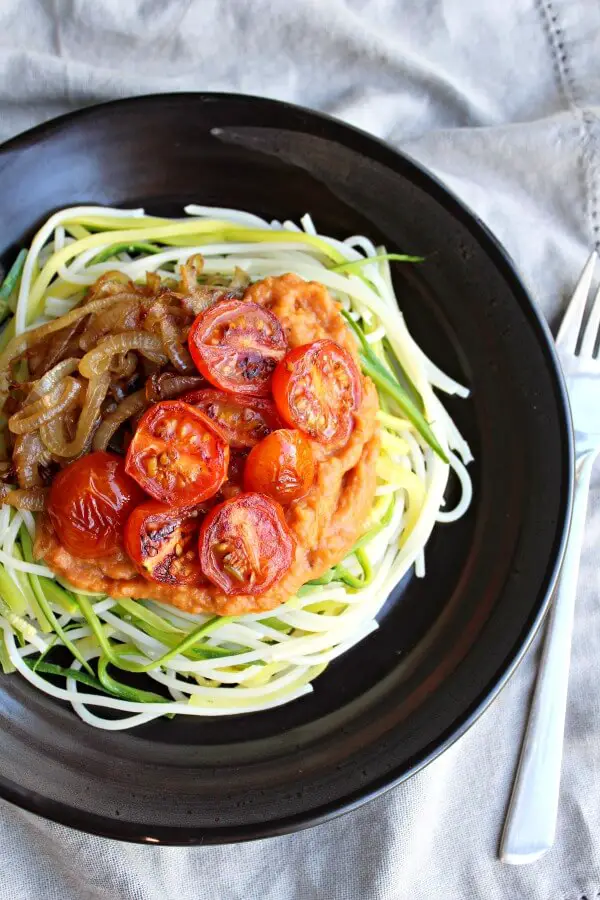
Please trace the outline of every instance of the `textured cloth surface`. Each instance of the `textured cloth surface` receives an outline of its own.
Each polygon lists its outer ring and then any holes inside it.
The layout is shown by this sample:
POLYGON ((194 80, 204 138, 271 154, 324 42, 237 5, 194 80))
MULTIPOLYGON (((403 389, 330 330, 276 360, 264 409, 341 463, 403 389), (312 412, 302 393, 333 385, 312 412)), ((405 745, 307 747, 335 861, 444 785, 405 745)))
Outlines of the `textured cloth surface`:
MULTIPOLYGON (((323 109, 387 139, 430 167, 481 216, 507 247, 537 301, 553 326, 590 250, 599 240, 600 64, 600 3, 585 0, 296 0, 4 0, 0 5, 0 139, 53 116, 90 103, 134 94, 179 90, 228 90, 269 96, 323 109)), ((600 481, 595 480, 578 599, 559 825, 555 848, 536 864, 520 868, 504 866, 495 857, 535 671, 535 650, 528 655, 506 689, 464 738, 418 776, 361 809, 325 825, 279 839, 229 847, 186 849, 124 845, 80 834, 0 803, 0 898, 54 900, 159 900, 205 898, 212 900, 472 900, 572 900, 600 898, 600 702, 600 613, 597 602, 600 568, 594 548, 600 537, 600 481)))

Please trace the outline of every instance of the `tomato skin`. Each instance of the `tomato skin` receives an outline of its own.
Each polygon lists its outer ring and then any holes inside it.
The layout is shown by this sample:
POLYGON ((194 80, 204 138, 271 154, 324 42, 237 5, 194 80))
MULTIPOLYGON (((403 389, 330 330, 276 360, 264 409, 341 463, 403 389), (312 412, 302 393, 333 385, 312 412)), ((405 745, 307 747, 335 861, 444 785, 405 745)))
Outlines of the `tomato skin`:
POLYGON ((279 363, 273 375, 272 388, 276 406, 281 417, 289 426, 301 430, 312 439, 333 448, 339 448, 347 442, 354 424, 354 412, 360 403, 362 391, 359 371, 349 352, 329 339, 322 339, 295 348, 279 363))
POLYGON ((138 570, 146 579, 160 584, 198 586, 206 582, 200 566, 197 545, 200 518, 196 510, 173 510, 167 505, 154 501, 148 501, 135 508, 127 520, 124 535, 125 549, 138 570))
POLYGON ((68 465, 55 476, 50 492, 47 509, 50 520, 62 545, 73 555, 85 559, 106 556, 121 546, 123 530, 128 517, 133 509, 145 497, 136 482, 125 472, 124 461, 117 455, 101 451, 86 455, 68 465))
POLYGON ((287 341, 280 322, 270 311, 250 301, 225 300, 215 304, 202 312, 193 323, 188 336, 188 347, 197 369, 210 383, 223 390, 258 397, 269 396, 272 373, 278 362, 283 359, 287 350, 287 341))
POLYGON ((297 430, 280 429, 272 432, 251 450, 247 460, 244 472, 244 490, 265 493, 283 505, 299 499, 307 494, 313 484, 315 472, 315 464, 310 442, 297 430))
POLYGON ((226 478, 229 459, 229 449, 224 435, 214 422, 194 407, 180 400, 156 402, 141 418, 127 452, 126 471, 155 499, 175 507, 192 506, 214 495, 226 478))
POLYGON ((200 563, 205 576, 226 595, 256 595, 264 592, 283 576, 292 564, 294 549, 294 539, 287 525, 281 506, 270 498, 262 494, 247 492, 225 501, 211 510, 202 523, 199 540, 200 563))
POLYGON ((212 388, 189 392, 178 398, 197 408, 218 424, 232 449, 246 449, 254 446, 268 434, 282 425, 274 403, 269 399, 229 393, 212 388))

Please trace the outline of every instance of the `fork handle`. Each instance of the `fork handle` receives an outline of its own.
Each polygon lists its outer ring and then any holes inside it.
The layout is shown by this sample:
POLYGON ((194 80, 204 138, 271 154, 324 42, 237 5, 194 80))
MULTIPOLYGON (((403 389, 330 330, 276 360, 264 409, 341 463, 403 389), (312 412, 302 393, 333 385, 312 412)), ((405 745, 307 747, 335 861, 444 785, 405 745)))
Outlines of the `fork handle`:
POLYGON ((556 829, 572 635, 575 601, 589 490, 591 472, 596 453, 589 453, 581 460, 577 468, 571 523, 567 546, 550 614, 528 722, 501 842, 500 859, 508 864, 525 864, 539 859, 554 843, 556 829))

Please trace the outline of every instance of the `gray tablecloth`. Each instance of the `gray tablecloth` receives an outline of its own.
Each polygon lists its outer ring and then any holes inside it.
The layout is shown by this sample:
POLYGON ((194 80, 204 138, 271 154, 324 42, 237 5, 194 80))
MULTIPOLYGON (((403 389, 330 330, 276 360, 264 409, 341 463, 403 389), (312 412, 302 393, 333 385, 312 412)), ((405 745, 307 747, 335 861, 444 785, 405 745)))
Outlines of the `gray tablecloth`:
MULTIPOLYGON (((52 116, 97 101, 134 94, 179 90, 232 90, 280 98, 323 109, 367 129, 410 152, 433 170, 484 219, 512 254, 524 279, 553 325, 599 232, 600 70, 600 3, 585 0, 220 0, 4 0, 0 5, 0 135, 2 139, 52 116)), ((600 533, 599 483, 595 483, 578 602, 559 825, 555 849, 539 862, 523 869, 503 866, 495 856, 535 671, 535 653, 530 653, 498 700, 461 741, 414 779, 353 813, 297 835, 232 847, 185 849, 122 845, 76 833, 0 803, 0 897, 15 900, 93 900, 103 898, 246 900, 455 900, 574 900, 600 898, 600 614, 597 600, 600 572, 596 547, 600 533)))

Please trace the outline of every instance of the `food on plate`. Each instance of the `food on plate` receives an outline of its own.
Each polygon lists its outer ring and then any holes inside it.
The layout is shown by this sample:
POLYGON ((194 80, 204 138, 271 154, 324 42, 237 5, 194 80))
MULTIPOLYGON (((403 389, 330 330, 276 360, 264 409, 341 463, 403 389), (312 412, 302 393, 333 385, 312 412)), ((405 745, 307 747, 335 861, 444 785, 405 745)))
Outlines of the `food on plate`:
POLYGON ((180 400, 158 401, 148 409, 138 423, 128 448, 125 463, 125 470, 149 496, 175 507, 192 506, 214 495, 226 478, 229 460, 229 446, 225 436, 214 421, 193 406, 180 400))
POLYGON ((244 473, 244 486, 246 490, 267 494, 284 505, 302 498, 308 493, 314 483, 315 471, 314 454, 310 442, 300 431, 291 429, 278 429, 273 431, 252 449, 245 464, 244 473))
POLYGON ((212 509, 205 518, 200 529, 199 543, 200 565, 207 578, 227 595, 245 594, 254 595, 263 593, 277 581, 291 567, 294 551, 294 540, 281 506, 265 495, 253 492, 245 492, 223 502, 212 509))
POLYGON ((272 374, 276 364, 285 356, 287 344, 281 323, 269 310, 256 303, 233 300, 223 300, 201 312, 191 327, 188 338, 189 349, 198 370, 211 383, 222 390, 255 396, 268 396, 272 374))
POLYGON ((282 426, 274 402, 270 399, 254 397, 212 389, 202 389, 183 394, 179 399, 194 406, 219 425, 220 429, 224 433, 230 449, 235 450, 250 448, 254 446, 272 431, 282 426))
POLYGON ((56 473, 47 501, 47 513, 58 539, 69 552, 84 559, 107 555, 119 547, 125 525, 130 515, 144 497, 143 491, 128 475, 122 458, 103 451, 97 451, 81 457, 56 473))
POLYGON ((342 346, 328 339, 322 339, 295 348, 279 363, 273 375, 273 393, 278 411, 284 420, 293 428, 297 428, 315 441, 338 447, 346 444, 354 426, 354 414, 360 403, 362 392, 360 374, 350 352, 342 346))
POLYGON ((392 587, 413 564, 419 577, 424 573, 424 547, 436 521, 451 521, 464 513, 470 502, 469 449, 431 388, 467 396, 465 389, 436 369, 410 337, 393 293, 389 260, 416 261, 373 246, 366 236, 340 240, 318 235, 307 216, 301 225, 262 222, 250 213, 189 207, 187 221, 147 217, 140 211, 80 207, 58 212, 39 230, 26 254, 20 254, 6 282, 10 314, 0 338, 0 403, 3 417, 0 476, 0 662, 5 672, 17 670, 40 690, 71 702, 79 716, 99 728, 129 728, 165 714, 222 715, 269 708, 303 695, 327 664, 377 627, 376 616, 392 587), (155 685, 153 694, 106 675, 109 664, 116 671, 144 673, 155 685), (443 509, 444 491, 452 469, 463 492, 455 510, 443 509), (117 710, 117 719, 97 714, 96 708, 117 710))
POLYGON ((124 548, 132 562, 144 577, 160 584, 198 586, 206 582, 199 558, 198 547, 200 519, 198 510, 184 509, 178 512, 167 505, 154 501, 147 501, 134 508, 126 522, 123 536, 124 548))

